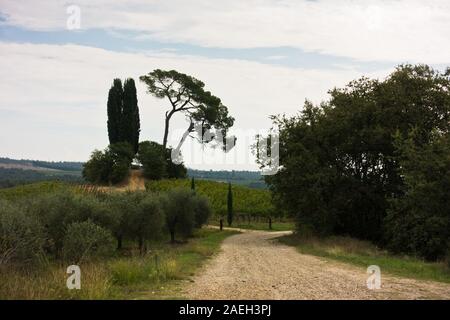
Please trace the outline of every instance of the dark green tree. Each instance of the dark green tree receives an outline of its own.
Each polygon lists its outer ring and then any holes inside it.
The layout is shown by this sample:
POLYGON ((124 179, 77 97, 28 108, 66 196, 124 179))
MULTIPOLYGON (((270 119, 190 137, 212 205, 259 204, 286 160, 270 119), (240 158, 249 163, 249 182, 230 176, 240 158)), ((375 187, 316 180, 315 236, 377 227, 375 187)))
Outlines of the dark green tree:
POLYGON ((113 85, 109 91, 107 107, 108 123, 108 134, 111 145, 120 142, 127 142, 133 147, 134 155, 138 150, 139 145, 140 123, 139 110, 137 102, 135 83, 133 79, 130 78, 125 80, 124 86, 122 88, 122 83, 120 79, 114 79, 113 85))
MULTIPOLYGON (((344 88, 330 90, 331 99, 316 107, 307 101, 301 115, 290 118, 275 116, 274 121, 280 132, 280 169, 277 174, 266 178, 279 209, 296 216, 299 225, 312 227, 319 234, 344 234, 374 241, 386 246, 384 234, 387 227, 385 218, 391 205, 389 199, 403 197, 405 183, 394 141, 395 133, 407 137, 412 128, 416 128, 415 146, 419 148, 430 143, 434 132, 445 133, 449 131, 450 109, 450 72, 441 73, 425 65, 404 65, 399 67, 389 77, 382 81, 364 78, 351 82, 344 88)), ((413 214, 410 209, 403 214, 413 214)), ((407 252, 405 243, 403 249, 407 252)))
POLYGON ((90 160, 84 164, 82 174, 87 181, 97 184, 113 184, 121 182, 125 179, 128 174, 134 154, 132 146, 126 142, 122 142, 111 145, 103 151, 95 150, 92 154, 90 160))
POLYGON ((234 216, 233 209, 233 196, 232 192, 231 183, 229 183, 228 186, 227 205, 227 220, 228 226, 231 226, 233 221, 233 214, 234 216))
POLYGON ((139 150, 137 157, 138 161, 142 164, 144 176, 149 179, 158 180, 164 178, 168 176, 167 171, 167 164, 166 155, 163 149, 162 145, 152 141, 144 141, 140 143, 139 150))
POLYGON ((107 105, 107 110, 108 122, 107 120, 108 133, 110 144, 113 144, 122 141, 120 129, 121 125, 122 111, 122 106, 123 92, 122 83, 120 79, 114 79, 113 84, 109 91, 107 105))
POLYGON ((137 153, 139 146, 140 122, 138 103, 137 99, 135 83, 132 78, 127 78, 124 83, 123 100, 122 116, 120 122, 121 137, 123 141, 130 143, 133 147, 134 152, 137 153))
POLYGON ((191 189, 195 195, 196 190, 195 189, 195 181, 193 176, 191 179, 191 189))
POLYGON ((389 249, 397 253, 405 252, 412 255, 424 257, 429 260, 443 259, 450 251, 450 199, 449 195, 450 185, 450 134, 442 134, 436 130, 428 144, 422 145, 417 139, 419 134, 416 130, 412 130, 406 139, 399 134, 395 136, 396 157, 400 165, 400 173, 404 182, 404 186, 400 195, 389 200, 391 204, 385 221, 386 239, 389 249))

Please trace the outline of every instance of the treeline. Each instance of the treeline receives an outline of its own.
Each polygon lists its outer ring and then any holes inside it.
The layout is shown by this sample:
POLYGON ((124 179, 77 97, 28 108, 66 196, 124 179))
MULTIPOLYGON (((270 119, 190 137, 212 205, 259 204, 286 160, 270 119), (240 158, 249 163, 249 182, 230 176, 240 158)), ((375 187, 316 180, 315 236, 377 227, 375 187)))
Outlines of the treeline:
POLYGON ((12 264, 31 264, 51 258, 71 263, 78 263, 97 258, 106 257, 123 248, 124 243, 135 242, 141 253, 145 253, 148 244, 166 239, 170 235, 171 242, 191 236, 194 229, 202 226, 211 214, 210 204, 206 198, 196 195, 189 189, 176 189, 165 193, 155 194, 147 192, 121 193, 103 193, 91 194, 75 189, 61 188, 51 193, 45 193, 32 197, 20 197, 10 201, 0 197, 0 266, 12 264))
POLYGON ((16 164, 28 166, 31 165, 31 166, 45 168, 66 171, 70 171, 81 172, 83 164, 82 162, 74 162, 60 161, 56 162, 48 161, 33 160, 19 159, 21 160, 6 158, 0 158, 0 163, 9 164, 16 164))
POLYGON ((342 89, 330 90, 331 99, 317 106, 307 101, 300 115, 292 118, 276 117, 275 122, 280 131, 280 170, 276 175, 266 178, 279 208, 297 216, 299 230, 307 227, 322 235, 339 234, 370 240, 397 253, 406 253, 434 260, 449 256, 450 236, 450 68, 444 74, 425 65, 402 65, 384 81, 363 78, 352 82, 342 89))
POLYGON ((259 189, 263 189, 268 188, 260 172, 250 171, 239 171, 231 170, 233 171, 220 170, 216 171, 210 170, 201 170, 187 169, 187 173, 188 177, 192 177, 198 179, 226 182, 231 182, 234 184, 238 184, 253 188, 259 189))

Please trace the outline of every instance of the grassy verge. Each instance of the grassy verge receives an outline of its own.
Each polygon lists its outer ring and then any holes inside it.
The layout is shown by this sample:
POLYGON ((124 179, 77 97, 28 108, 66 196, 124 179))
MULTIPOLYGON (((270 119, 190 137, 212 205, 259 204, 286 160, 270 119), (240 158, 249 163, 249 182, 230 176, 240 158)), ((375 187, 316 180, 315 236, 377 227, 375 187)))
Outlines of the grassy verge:
POLYGON ((201 229, 185 244, 172 245, 168 243, 155 244, 147 255, 141 256, 129 253, 129 256, 120 256, 104 261, 93 262, 80 265, 81 271, 81 290, 67 290, 66 281, 69 276, 66 272, 67 265, 42 262, 40 266, 30 270, 8 267, 3 267, 0 271, 0 299, 134 299, 138 298, 153 299, 179 298, 181 280, 186 280, 210 257, 218 251, 223 240, 236 232, 201 229))
POLYGON ((294 234, 295 235, 286 236, 279 238, 279 241, 288 245, 294 246, 302 253, 309 254, 339 261, 363 267, 367 267, 370 265, 377 265, 381 268, 381 272, 404 277, 425 280, 432 280, 441 282, 450 283, 450 271, 445 263, 432 263, 411 257, 405 256, 395 256, 388 253, 387 251, 381 250, 369 242, 357 240, 352 238, 335 236, 326 238, 317 238, 312 236, 304 237, 294 234))
MULTIPOLYGON (((291 222, 273 222, 272 225, 272 229, 269 229, 269 225, 268 222, 249 222, 251 223, 243 222, 232 223, 232 228, 248 229, 253 230, 276 231, 287 231, 294 230, 295 228, 295 223, 291 222)), ((211 220, 210 225, 219 226, 219 222, 217 221, 212 221, 211 220)), ((224 227, 228 227, 225 221, 224 223, 224 227)))

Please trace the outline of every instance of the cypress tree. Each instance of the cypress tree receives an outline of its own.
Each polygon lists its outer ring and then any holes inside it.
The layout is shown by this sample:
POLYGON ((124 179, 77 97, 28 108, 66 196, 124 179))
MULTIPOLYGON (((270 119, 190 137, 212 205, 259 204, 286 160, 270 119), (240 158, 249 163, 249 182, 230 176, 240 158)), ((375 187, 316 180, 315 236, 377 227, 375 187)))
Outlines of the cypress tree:
POLYGON ((107 110, 108 122, 107 120, 108 134, 110 144, 113 144, 122 141, 122 139, 120 130, 122 114, 122 102, 123 92, 122 83, 120 79, 114 79, 111 87, 109 91, 107 105, 107 110))
POLYGON ((139 111, 135 83, 132 78, 127 78, 124 83, 123 104, 123 108, 121 121, 120 128, 123 141, 130 143, 133 147, 135 153, 137 153, 139 145, 140 123, 139 111))
POLYGON ((227 207, 227 218, 228 226, 231 226, 233 219, 233 198, 231 186, 231 183, 229 183, 228 188, 227 207))
POLYGON ((195 182, 194 177, 192 177, 191 182, 191 189, 195 195, 195 182))

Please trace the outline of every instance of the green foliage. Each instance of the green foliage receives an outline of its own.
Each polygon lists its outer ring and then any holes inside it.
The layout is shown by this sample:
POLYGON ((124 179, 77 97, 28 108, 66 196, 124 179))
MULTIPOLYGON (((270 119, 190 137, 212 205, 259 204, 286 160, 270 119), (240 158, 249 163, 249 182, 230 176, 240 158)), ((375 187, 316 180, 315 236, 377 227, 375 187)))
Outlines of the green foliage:
POLYGON ((418 133, 415 129, 410 134, 408 138, 404 139, 397 134, 395 144, 400 165, 400 173, 405 183, 402 195, 391 199, 391 204, 386 221, 386 240, 390 249, 395 252, 406 252, 424 257, 429 260, 444 259, 450 247, 450 199, 449 195, 450 185, 450 136, 435 133, 428 144, 420 146, 418 142, 418 133))
POLYGON ((137 156, 138 161, 142 164, 144 171, 144 176, 149 179, 156 180, 164 178, 185 178, 187 170, 183 164, 176 164, 172 162, 170 156, 171 152, 170 148, 165 151, 162 145, 152 141, 142 141, 139 146, 139 152, 137 156))
POLYGON ((208 220, 212 214, 212 209, 209 201, 207 197, 203 196, 198 196, 194 194, 194 208, 195 216, 194 214, 195 227, 200 228, 200 227, 208 222, 208 220))
POLYGON ((27 213, 32 215, 36 215, 44 226, 49 240, 45 247, 46 251, 56 256, 60 256, 63 245, 63 241, 67 228, 71 223, 91 220, 97 224, 105 226, 110 224, 108 215, 106 214, 107 210, 103 204, 93 196, 83 195, 76 194, 67 190, 50 194, 46 194, 30 199, 22 199, 22 203, 27 213))
POLYGON ((4 200, 0 199, 0 266, 10 263, 31 263, 36 262, 39 257, 43 252, 43 247, 45 240, 45 234, 42 226, 36 217, 27 213, 20 207, 4 200))
POLYGON ((135 155, 138 151, 139 147, 140 121, 138 103, 137 99, 135 83, 132 78, 129 78, 124 81, 123 104, 121 122, 121 141, 125 141, 132 145, 134 153, 135 155))
POLYGON ((231 226, 233 221, 233 195, 231 187, 231 183, 228 184, 227 204, 227 220, 228 226, 231 226))
POLYGON ((165 214, 167 228, 170 233, 172 242, 175 242, 175 235, 180 234, 184 237, 190 236, 192 234, 195 224, 195 209, 196 205, 191 191, 182 189, 174 189, 167 192, 167 195, 162 197, 161 201, 165 214))
POLYGON ((121 136, 120 127, 121 129, 122 108, 123 90, 122 83, 120 79, 114 79, 113 84, 109 91, 107 104, 107 108, 108 122, 107 120, 108 133, 110 144, 114 144, 122 141, 121 136))
POLYGON ((89 182, 97 184, 113 184, 121 182, 128 176, 131 163, 134 155, 132 147, 129 143, 122 142, 111 145, 103 151, 95 150, 92 154, 90 160, 84 164, 82 175, 89 182))
MULTIPOLYGON (((391 205, 390 199, 403 197, 405 183, 394 141, 396 132, 405 138, 413 127, 417 132, 417 145, 420 149, 432 140, 433 132, 444 134, 449 131, 450 97, 450 80, 448 76, 423 65, 416 66, 402 65, 384 81, 372 80, 364 78, 351 82, 346 88, 330 90, 331 99, 316 107, 307 101, 301 115, 291 118, 275 117, 274 120, 280 131, 280 161, 281 169, 275 176, 269 176, 267 180, 279 209, 297 216, 298 225, 308 225, 321 234, 344 234, 385 244, 386 214, 391 205)), ((417 208, 410 207, 398 214, 410 218, 413 226, 422 221, 414 218, 417 208)), ((431 219, 429 229, 433 235, 437 233, 446 225, 431 219)), ((398 249, 409 252, 408 243, 403 243, 398 249)), ((440 185, 435 188, 443 193, 445 189, 440 185)), ((441 240, 434 247, 445 247, 441 240)), ((421 236, 417 235, 418 242, 421 236)))
MULTIPOLYGON (((235 214, 244 214, 267 215, 274 210, 271 201, 271 196, 268 190, 253 189, 242 186, 233 185, 233 206, 235 214)), ((214 215, 227 216, 227 199, 228 185, 225 183, 197 179, 195 183, 196 187, 196 194, 205 196, 209 199, 214 215)), ((154 192, 164 192, 176 188, 184 188, 190 191, 190 179, 164 179, 159 181, 147 181, 146 186, 147 190, 154 192)))
POLYGON ((148 193, 144 193, 142 198, 138 205, 131 222, 133 235, 138 239, 139 247, 140 251, 143 251, 144 242, 147 240, 157 240, 161 238, 165 221, 165 217, 158 197, 148 193))
POLYGON ((142 164, 144 176, 149 179, 156 180, 162 179, 167 176, 167 162, 165 158, 165 154, 163 150, 163 146, 155 142, 151 141, 142 141, 139 146, 139 152, 137 156, 138 161, 142 164))
POLYGON ((108 121, 107 123, 109 140, 111 145, 112 145, 122 142, 127 142, 132 146, 133 156, 138 150, 139 143, 140 123, 139 110, 137 102, 136 90, 134 81, 131 77, 125 80, 123 88, 121 79, 114 79, 113 84, 109 92, 107 106, 108 121))
POLYGON ((114 249, 113 242, 113 237, 109 231, 95 224, 90 220, 82 222, 75 222, 68 225, 63 242, 63 249, 64 259, 68 262, 78 264, 94 258, 106 257, 112 254, 114 249))
MULTIPOLYGON (((159 99, 167 98, 171 105, 165 116, 165 128, 163 142, 164 149, 167 147, 167 139, 169 131, 169 124, 172 116, 178 112, 184 113, 190 120, 188 131, 193 132, 198 124, 204 129, 210 129, 214 128, 221 131, 225 139, 227 130, 234 125, 234 118, 228 115, 228 108, 222 104, 220 99, 204 89, 205 84, 201 81, 191 76, 173 70, 167 71, 157 69, 139 78, 147 85, 148 93, 159 99)), ((205 141, 202 136, 200 139, 202 143, 206 143, 210 141, 205 141)))

